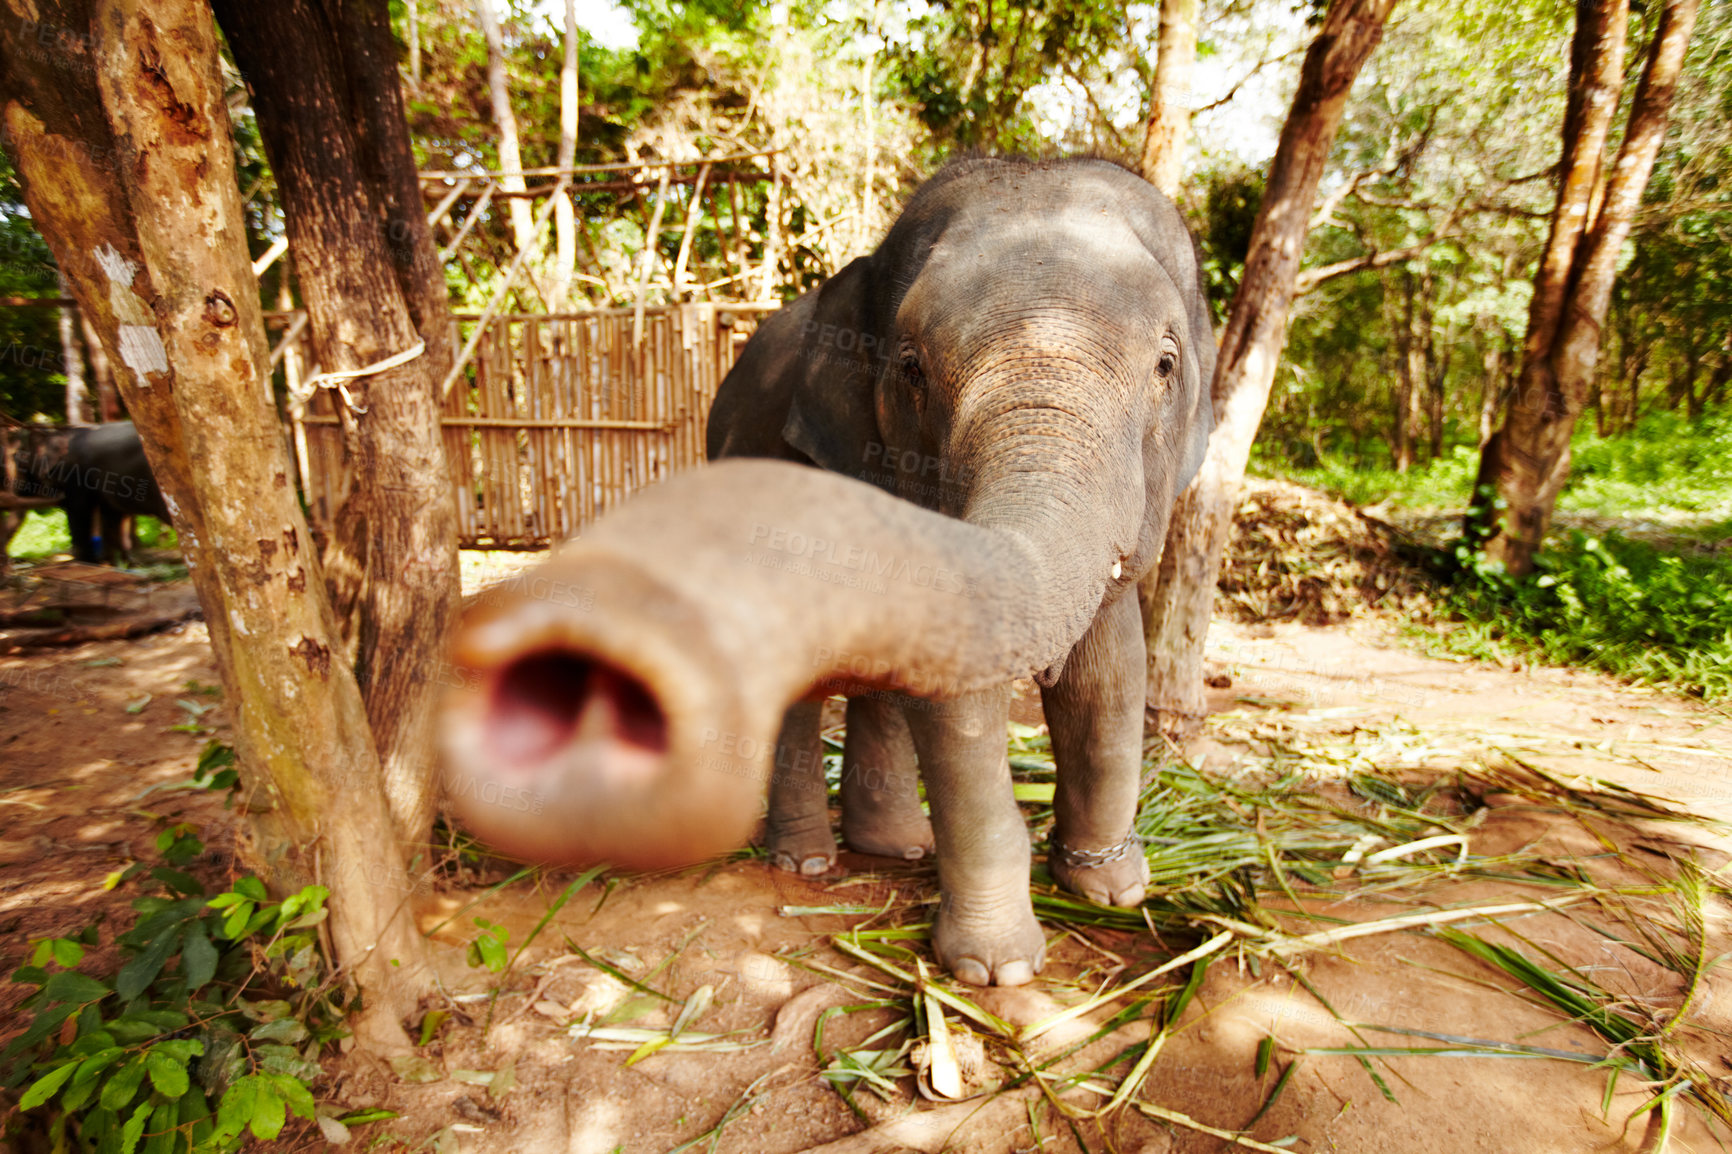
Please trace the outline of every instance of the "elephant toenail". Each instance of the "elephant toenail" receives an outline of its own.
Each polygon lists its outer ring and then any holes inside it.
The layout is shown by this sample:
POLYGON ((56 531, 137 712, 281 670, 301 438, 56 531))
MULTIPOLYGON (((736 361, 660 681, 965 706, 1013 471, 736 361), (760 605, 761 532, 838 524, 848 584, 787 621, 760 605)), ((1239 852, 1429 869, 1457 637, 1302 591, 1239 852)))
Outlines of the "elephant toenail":
POLYGON ((828 858, 821 857, 808 857, 802 864, 799 872, 806 876, 817 876, 827 872, 831 864, 828 858))
POLYGON ((903 853, 903 858, 910 861, 922 859, 926 853, 925 847, 920 846, 912 846, 905 849, 903 853))
POLYGON ((1137 906, 1143 901, 1145 894, 1145 887, 1141 885, 1137 885, 1125 888, 1113 897, 1113 905, 1127 908, 1137 906))
POLYGON ((954 975, 961 981, 971 985, 982 986, 990 985, 992 981, 991 974, 981 962, 972 958, 961 958, 956 960, 952 967, 954 975))
POLYGON ((996 983, 1001 986, 1015 986, 1025 984, 1032 980, 1034 972, 1029 962, 1018 960, 1001 965, 996 971, 995 976, 996 983))
POLYGON ((787 872, 799 872, 795 860, 791 855, 784 853, 778 853, 773 856, 773 864, 777 869, 787 872))

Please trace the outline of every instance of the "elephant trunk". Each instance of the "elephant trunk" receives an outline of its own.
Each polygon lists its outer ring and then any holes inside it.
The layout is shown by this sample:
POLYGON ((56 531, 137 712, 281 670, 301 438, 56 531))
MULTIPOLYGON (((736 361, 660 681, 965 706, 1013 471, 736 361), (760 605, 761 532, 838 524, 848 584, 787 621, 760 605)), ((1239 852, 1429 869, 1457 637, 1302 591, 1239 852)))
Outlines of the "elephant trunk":
POLYGON ((1067 576, 1067 557, 1106 553, 1101 543, 1042 540, 1019 531, 947 518, 847 478, 777 461, 726 461, 642 493, 536 571, 486 595, 459 633, 441 738, 451 802, 474 832, 508 852, 548 862, 602 861, 644 869, 694 862, 744 843, 760 811, 772 764, 782 712, 803 695, 891 690, 929 698, 950 698, 1058 667, 1097 612, 1110 574, 1067 576))

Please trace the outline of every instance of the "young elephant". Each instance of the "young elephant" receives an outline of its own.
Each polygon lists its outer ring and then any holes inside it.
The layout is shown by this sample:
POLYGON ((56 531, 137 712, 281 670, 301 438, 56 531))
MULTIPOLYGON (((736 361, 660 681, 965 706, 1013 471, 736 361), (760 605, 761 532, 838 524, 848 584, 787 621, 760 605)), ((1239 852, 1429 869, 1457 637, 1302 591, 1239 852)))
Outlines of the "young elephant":
MULTIPOLYGON (((777 457, 853 476, 934 511, 1029 536, 1102 530, 1114 539, 1113 579, 1070 659, 1039 678, 1059 773, 1052 873, 1067 888, 1100 904, 1137 905, 1149 874, 1132 836, 1141 760, 1145 654, 1133 582, 1158 560, 1171 502, 1196 473, 1211 425, 1208 390, 1216 354, 1191 238, 1172 204, 1133 174, 1099 160, 1040 165, 983 159, 951 165, 918 192, 877 250, 766 321, 719 389, 707 429, 709 457, 777 457)), ((976 784, 1004 773, 1008 686, 941 706, 875 694, 850 699, 841 787, 844 840, 862 852, 918 859, 934 845, 914 784, 916 762, 927 771, 936 819, 957 827, 939 842, 971 839, 995 800, 976 784), (942 784, 955 777, 958 798, 945 797, 942 784)), ((801 702, 786 714, 770 792, 768 847, 778 867, 808 875, 834 865, 818 726, 819 702, 801 702)), ((954 931, 938 950, 965 981, 1017 981, 1041 966, 1040 934, 1029 916, 1008 956, 954 931)))
POLYGON ((1148 871, 1131 835, 1139 782, 1145 658, 1134 584, 1157 561, 1174 499, 1199 469, 1210 428, 1214 344, 1191 239, 1174 206, 1140 178, 1108 162, 974 160, 951 164, 916 193, 879 248, 764 322, 719 390, 708 433, 713 467, 646 493, 600 523, 547 567, 543 590, 581 590, 588 612, 561 611, 551 594, 496 604, 459 639, 458 662, 475 673, 449 707, 445 735, 454 800, 478 832, 544 858, 662 863, 695 859, 742 836, 756 814, 751 786, 770 776, 770 851, 782 867, 817 873, 834 862, 817 738, 817 704, 827 692, 851 693, 843 791, 845 839, 871 852, 918 856, 935 844, 943 899, 932 933, 936 954, 961 979, 978 984, 1027 982, 1044 964, 1043 939, 1028 897, 1029 836, 1013 797, 1005 750, 1010 680, 1032 674, 1041 686, 1059 771, 1053 873, 1067 888, 1103 903, 1139 903, 1148 871), (912 773, 916 763, 932 807, 930 828, 919 810, 912 773))

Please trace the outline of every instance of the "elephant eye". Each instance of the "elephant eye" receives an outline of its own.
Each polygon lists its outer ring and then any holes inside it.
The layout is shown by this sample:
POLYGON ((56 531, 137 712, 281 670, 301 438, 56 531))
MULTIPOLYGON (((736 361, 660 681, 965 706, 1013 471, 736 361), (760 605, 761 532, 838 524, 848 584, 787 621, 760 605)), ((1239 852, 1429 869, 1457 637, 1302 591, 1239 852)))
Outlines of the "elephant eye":
POLYGON ((903 380, 912 393, 916 406, 922 406, 925 398, 926 384, 924 373, 916 356, 911 352, 905 351, 901 357, 900 364, 903 380))
POLYGON ((1158 364, 1157 369, 1158 375, 1163 379, 1170 379, 1177 367, 1177 358, 1172 352, 1164 352, 1158 364))

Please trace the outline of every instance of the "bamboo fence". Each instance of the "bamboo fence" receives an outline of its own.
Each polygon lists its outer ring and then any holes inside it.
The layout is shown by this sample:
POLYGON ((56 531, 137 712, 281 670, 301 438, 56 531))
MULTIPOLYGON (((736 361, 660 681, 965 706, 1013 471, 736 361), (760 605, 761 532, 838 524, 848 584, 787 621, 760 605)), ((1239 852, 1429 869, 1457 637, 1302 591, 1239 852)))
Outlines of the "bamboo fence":
MULTIPOLYGON (((499 314, 486 319, 467 369, 445 396, 442 423, 463 548, 537 549, 578 534, 584 525, 631 493, 703 462, 707 417, 716 389, 768 305, 689 303, 637 309, 617 308, 558 314, 499 314), (641 343, 632 338, 641 314, 641 343)), ((329 391, 321 391, 290 424, 309 512, 316 525, 328 526, 349 487, 349 466, 329 391)), ((304 339, 291 314, 275 315, 293 333, 283 343, 304 339)), ((454 325, 482 323, 482 317, 458 315, 454 325)))

